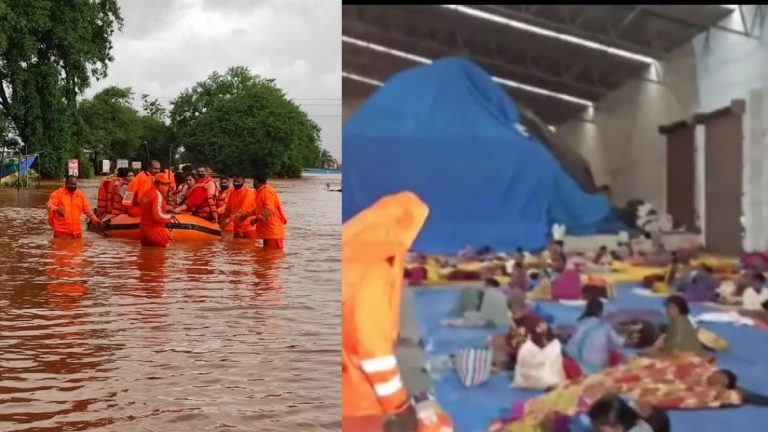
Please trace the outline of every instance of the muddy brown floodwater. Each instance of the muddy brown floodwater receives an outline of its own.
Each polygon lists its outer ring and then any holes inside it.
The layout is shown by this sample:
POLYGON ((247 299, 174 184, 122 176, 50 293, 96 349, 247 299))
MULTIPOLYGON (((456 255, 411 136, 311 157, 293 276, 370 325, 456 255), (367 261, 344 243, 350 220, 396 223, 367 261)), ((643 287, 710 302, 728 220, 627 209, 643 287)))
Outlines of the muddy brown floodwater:
MULTIPOLYGON (((226 239, 208 244, 174 243, 167 249, 142 249, 137 241, 109 239, 86 231, 82 240, 53 240, 44 209, 48 194, 59 184, 45 184, 35 190, 0 189, 0 431, 340 431, 340 243, 341 193, 325 192, 326 182, 339 182, 340 176, 317 175, 298 180, 275 182, 289 220, 285 253, 263 252, 250 241, 226 239)), ((96 204, 97 179, 79 183, 92 205, 96 204)))

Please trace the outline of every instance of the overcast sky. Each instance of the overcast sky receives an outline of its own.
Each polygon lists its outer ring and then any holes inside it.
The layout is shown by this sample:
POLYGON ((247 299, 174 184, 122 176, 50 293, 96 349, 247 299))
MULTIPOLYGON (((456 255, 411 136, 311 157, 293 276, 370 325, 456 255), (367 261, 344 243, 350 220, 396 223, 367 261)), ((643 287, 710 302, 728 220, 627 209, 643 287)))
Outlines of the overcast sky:
POLYGON ((322 143, 337 159, 341 160, 341 0, 119 0, 124 20, 124 28, 113 37, 114 62, 110 65, 108 78, 94 83, 85 96, 90 96, 108 85, 131 86, 136 96, 146 93, 166 103, 184 89, 207 77, 214 69, 223 73, 229 66, 246 65, 255 73, 268 78, 275 78, 278 85, 307 112, 322 128, 322 143))

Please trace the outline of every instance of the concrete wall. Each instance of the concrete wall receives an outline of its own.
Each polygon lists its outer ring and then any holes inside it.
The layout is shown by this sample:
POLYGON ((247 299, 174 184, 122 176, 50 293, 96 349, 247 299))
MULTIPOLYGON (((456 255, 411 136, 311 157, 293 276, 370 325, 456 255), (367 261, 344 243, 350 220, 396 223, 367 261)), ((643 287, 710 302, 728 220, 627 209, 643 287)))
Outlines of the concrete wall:
POLYGON ((666 207, 665 196, 666 138, 658 132, 658 127, 691 116, 698 103, 696 80, 696 62, 693 48, 690 44, 679 49, 670 56, 670 60, 660 63, 658 67, 658 82, 641 79, 631 81, 610 94, 597 105, 592 121, 575 120, 558 127, 558 133, 564 134, 575 147, 589 160, 598 184, 606 183, 611 186, 615 203, 622 203, 633 198, 645 199, 661 210, 666 207))
MULTIPOLYGON (((746 111, 744 118, 744 162, 743 181, 744 187, 743 206, 745 230, 744 248, 748 250, 768 248, 768 197, 763 198, 768 187, 768 175, 765 170, 768 165, 768 141, 766 133, 768 108, 766 104, 768 100, 768 58, 768 25, 755 21, 758 25, 762 24, 761 37, 753 38, 718 30, 711 31, 709 35, 700 35, 693 42, 696 54, 698 75, 699 111, 711 111, 729 104, 732 99, 745 99, 746 111)), ((743 26, 738 11, 725 19, 721 24, 731 28, 741 29, 743 26)), ((755 6, 741 6, 748 25, 752 23, 755 6)), ((703 166, 704 159, 703 152, 698 151, 698 161, 703 166)), ((698 139, 696 148, 703 149, 703 140, 698 139)), ((698 181, 703 181, 704 171, 700 168, 698 181)))

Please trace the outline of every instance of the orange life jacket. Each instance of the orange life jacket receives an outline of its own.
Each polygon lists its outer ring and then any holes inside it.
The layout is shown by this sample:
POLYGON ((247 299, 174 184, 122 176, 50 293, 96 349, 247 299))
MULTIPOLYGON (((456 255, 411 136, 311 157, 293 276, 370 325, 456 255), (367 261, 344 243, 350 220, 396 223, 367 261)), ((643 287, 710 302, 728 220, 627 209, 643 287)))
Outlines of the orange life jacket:
POLYGON ((114 178, 113 176, 108 176, 102 180, 98 190, 97 199, 97 204, 96 213, 99 217, 106 214, 108 211, 108 204, 110 192, 110 186, 114 178))
POLYGON ((192 190, 196 188, 202 188, 206 190, 207 201, 207 205, 200 206, 192 211, 192 215, 214 222, 218 221, 218 211, 215 194, 211 191, 215 191, 215 183, 212 177, 208 177, 201 182, 196 183, 188 189, 185 195, 189 196, 192 190), (209 186, 213 183, 214 187, 212 188, 209 186))
POLYGON ((123 186, 126 182, 126 180, 121 178, 116 178, 112 184, 112 187, 110 192, 109 199, 107 205, 107 212, 113 215, 117 215, 121 214, 125 212, 123 206, 123 197, 121 194, 121 190, 123 186))
POLYGON ((218 194, 216 202, 217 208, 223 212, 224 208, 226 205, 228 201, 231 192, 233 188, 231 186, 224 191, 220 191, 218 194))

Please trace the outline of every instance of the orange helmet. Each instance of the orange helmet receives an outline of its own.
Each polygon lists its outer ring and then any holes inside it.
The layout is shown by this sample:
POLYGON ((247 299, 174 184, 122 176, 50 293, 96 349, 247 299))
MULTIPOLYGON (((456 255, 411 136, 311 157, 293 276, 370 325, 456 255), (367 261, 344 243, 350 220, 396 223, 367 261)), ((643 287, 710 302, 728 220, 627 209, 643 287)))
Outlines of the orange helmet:
POLYGON ((171 183, 171 182, 167 174, 163 173, 159 173, 154 176, 154 181, 157 183, 165 184, 167 185, 171 183))

